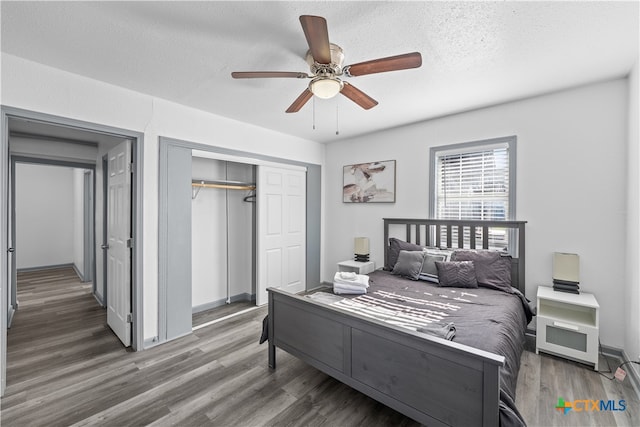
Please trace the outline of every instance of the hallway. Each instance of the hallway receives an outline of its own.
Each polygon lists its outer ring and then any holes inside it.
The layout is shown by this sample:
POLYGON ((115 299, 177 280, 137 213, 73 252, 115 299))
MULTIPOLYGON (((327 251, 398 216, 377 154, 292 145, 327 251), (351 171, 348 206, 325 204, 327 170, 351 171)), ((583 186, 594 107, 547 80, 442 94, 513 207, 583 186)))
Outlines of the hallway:
POLYGON ((17 295, 19 306, 7 335, 7 390, 9 395, 14 388, 33 381, 43 375, 51 380, 57 377, 62 377, 70 368, 77 369, 76 364, 86 362, 92 357, 108 354, 119 354, 127 352, 115 336, 106 325, 106 310, 101 308, 91 293, 92 286, 90 282, 81 282, 73 269, 68 267, 64 268, 18 273, 18 282, 17 295))

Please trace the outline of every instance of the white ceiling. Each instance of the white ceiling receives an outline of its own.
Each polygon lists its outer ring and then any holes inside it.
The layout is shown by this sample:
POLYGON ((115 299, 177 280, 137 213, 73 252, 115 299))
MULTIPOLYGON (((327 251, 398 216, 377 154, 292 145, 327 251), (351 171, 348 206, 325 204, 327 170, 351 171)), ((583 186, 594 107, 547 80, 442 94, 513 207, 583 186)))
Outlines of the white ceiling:
POLYGON ((1 1, 1 46, 3 52, 227 117, 315 141, 330 142, 387 128, 605 79, 626 76, 639 56, 639 2, 624 2, 360 2, 264 2, 15 2, 1 1), (309 71, 304 56, 308 48, 298 17, 306 13, 327 18, 330 41, 344 48, 345 64, 416 51, 423 55, 422 68, 350 78, 350 82, 380 103, 367 112, 343 96, 315 102, 315 131, 313 102, 309 101, 297 114, 283 112, 305 88, 308 81, 295 79, 233 80, 231 71, 309 71))

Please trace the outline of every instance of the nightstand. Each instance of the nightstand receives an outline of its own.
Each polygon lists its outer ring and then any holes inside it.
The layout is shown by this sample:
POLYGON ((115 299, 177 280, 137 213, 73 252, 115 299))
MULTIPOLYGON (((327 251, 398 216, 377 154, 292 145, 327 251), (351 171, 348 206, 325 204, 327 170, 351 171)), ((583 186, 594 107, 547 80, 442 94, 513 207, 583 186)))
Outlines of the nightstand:
POLYGON ((351 260, 347 260, 338 263, 337 266, 338 272, 354 272, 358 274, 367 274, 373 272, 375 269, 375 262, 371 261, 366 262, 362 262, 351 260))
POLYGON ((593 294, 583 292, 577 294, 555 291, 550 287, 539 286, 537 293, 537 322, 536 353, 545 352, 581 362, 593 364, 596 371, 598 370, 599 322, 599 304, 593 294))

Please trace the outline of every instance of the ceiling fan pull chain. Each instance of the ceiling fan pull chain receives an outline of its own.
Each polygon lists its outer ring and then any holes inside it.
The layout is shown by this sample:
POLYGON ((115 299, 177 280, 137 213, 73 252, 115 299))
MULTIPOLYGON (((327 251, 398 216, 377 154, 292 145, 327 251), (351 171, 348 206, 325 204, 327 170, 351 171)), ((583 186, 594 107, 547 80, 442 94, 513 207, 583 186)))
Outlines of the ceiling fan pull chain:
POLYGON ((338 111, 338 103, 336 103, 336 135, 339 135, 339 123, 338 116, 339 118, 338 111))
POLYGON ((313 97, 312 102, 313 103, 312 106, 312 127, 314 131, 316 129, 315 124, 315 97, 313 97))

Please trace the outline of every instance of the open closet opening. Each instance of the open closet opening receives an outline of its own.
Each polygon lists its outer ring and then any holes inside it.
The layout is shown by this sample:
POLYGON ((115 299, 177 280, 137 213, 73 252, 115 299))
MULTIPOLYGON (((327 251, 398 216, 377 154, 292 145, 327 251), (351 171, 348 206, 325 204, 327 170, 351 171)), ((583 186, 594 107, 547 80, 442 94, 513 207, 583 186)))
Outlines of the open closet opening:
POLYGON ((192 161, 192 229, 192 326, 195 328, 207 325, 218 320, 254 307, 256 300, 256 169, 256 165, 193 156, 192 161))
POLYGON ((295 293, 306 290, 306 283, 319 284, 320 166, 288 163, 272 158, 160 137, 158 267, 158 296, 159 306, 158 335, 153 341, 158 344, 180 337, 225 318, 252 310, 268 303, 267 288, 274 287, 295 293), (194 314, 203 312, 214 311, 214 320, 200 319, 194 327, 194 314), (244 301, 246 308, 236 308, 233 303, 244 301), (308 228, 313 240, 307 241, 308 228), (228 314, 220 313, 230 309, 228 314))

